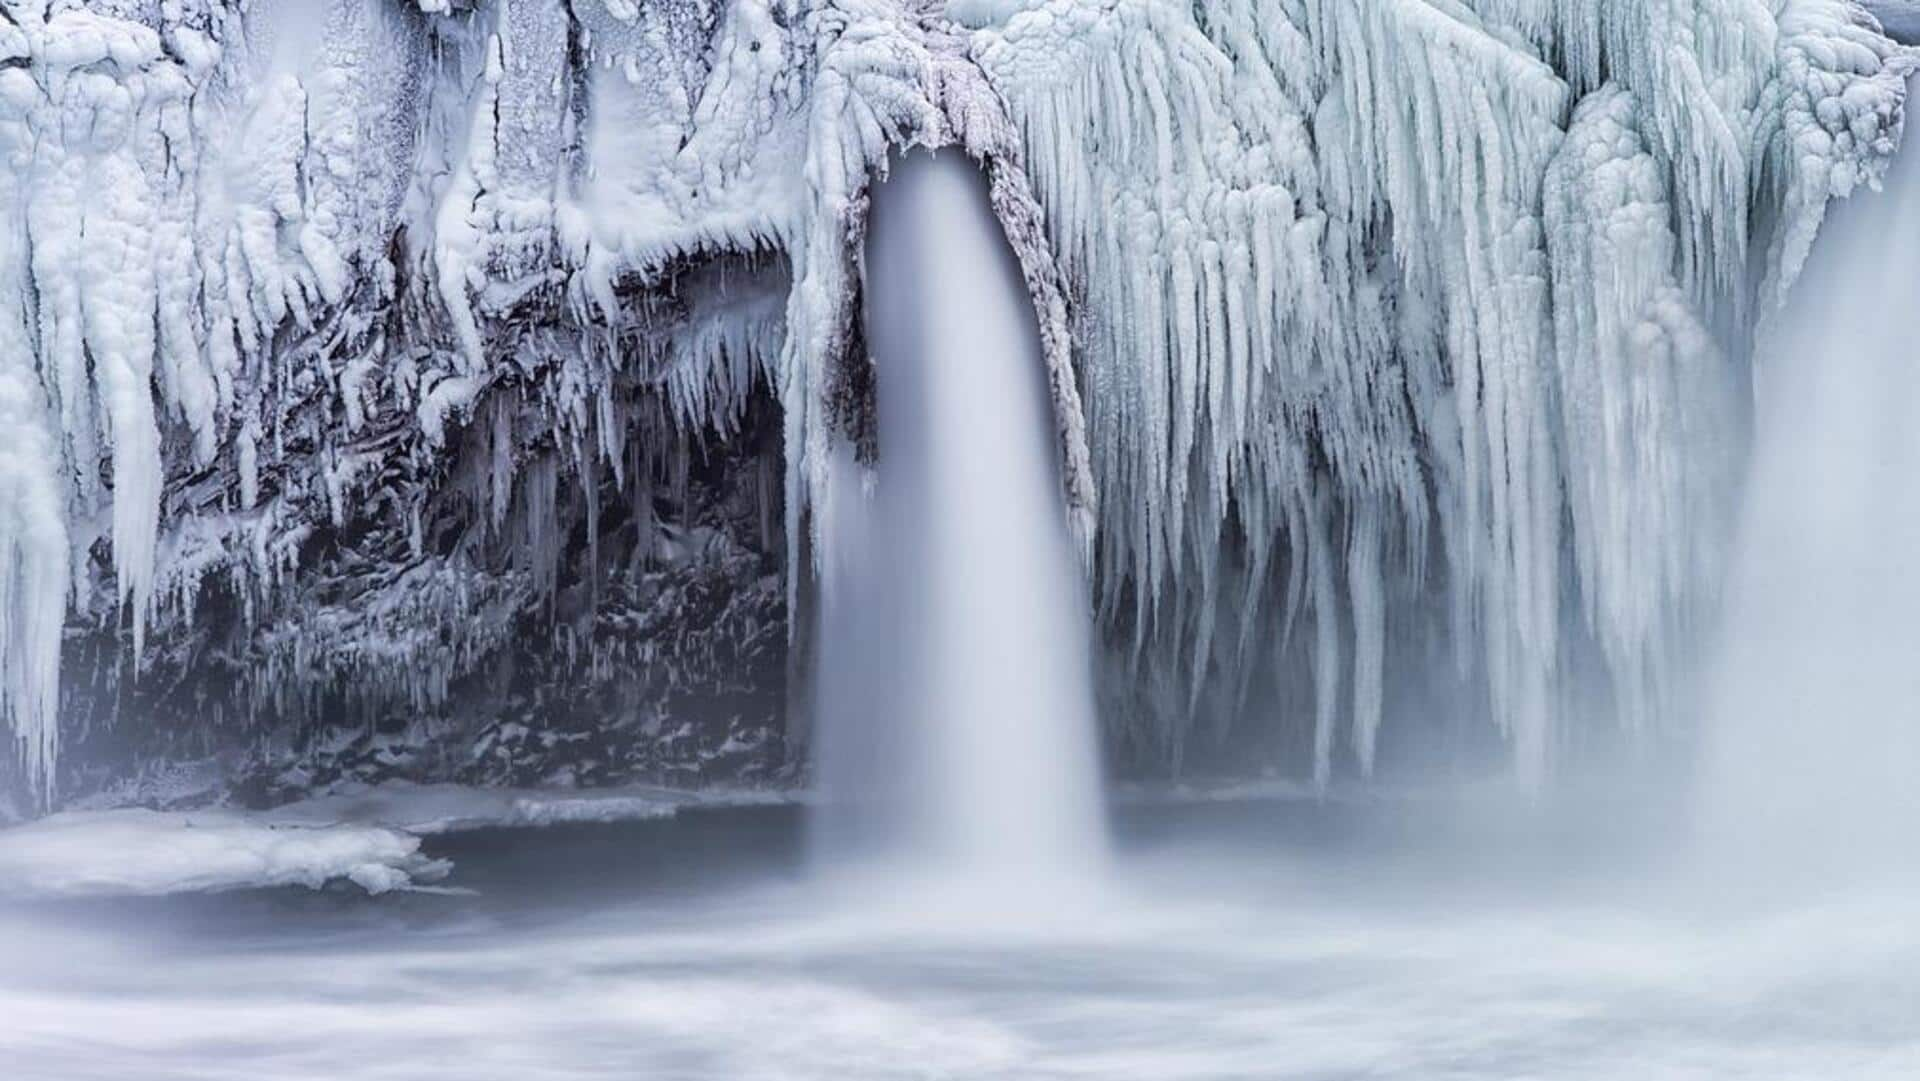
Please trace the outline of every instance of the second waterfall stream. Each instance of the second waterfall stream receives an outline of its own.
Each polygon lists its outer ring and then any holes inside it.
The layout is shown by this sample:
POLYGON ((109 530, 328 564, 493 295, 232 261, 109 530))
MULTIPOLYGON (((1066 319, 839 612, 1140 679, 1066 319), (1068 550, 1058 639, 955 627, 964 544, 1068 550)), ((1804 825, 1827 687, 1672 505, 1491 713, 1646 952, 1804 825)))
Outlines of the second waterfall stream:
POLYGON ((869 857, 907 869, 1004 882, 1055 881, 1103 863, 1106 848, 1090 665, 1090 637, 1083 579, 1068 537, 1036 321, 1015 259, 990 208, 985 178, 961 153, 903 156, 875 189, 866 254, 865 329, 877 380, 877 467, 870 479, 849 456, 837 461, 831 549, 823 569, 815 762, 828 805, 819 817, 818 858, 830 864, 869 857))

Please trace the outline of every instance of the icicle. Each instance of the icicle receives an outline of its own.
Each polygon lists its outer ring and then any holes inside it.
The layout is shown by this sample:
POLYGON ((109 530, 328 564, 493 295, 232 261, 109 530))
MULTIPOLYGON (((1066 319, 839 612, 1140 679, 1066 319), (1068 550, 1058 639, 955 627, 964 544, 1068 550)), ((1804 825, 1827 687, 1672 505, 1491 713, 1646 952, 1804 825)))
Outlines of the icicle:
POLYGON ((1362 776, 1371 776, 1375 765, 1377 736, 1383 709, 1386 618, 1381 550, 1381 525, 1378 509, 1369 503, 1355 508, 1346 557, 1346 570, 1355 644, 1353 672, 1353 714, 1352 745, 1362 776))
MULTIPOLYGON (((0 450, 0 718, 10 725, 30 780, 50 800, 59 738, 58 713, 60 655, 71 562, 66 522, 66 479, 52 425, 55 415, 42 395, 29 322, 29 273, 21 189, 16 175, 0 169, 0 430, 7 433, 5 448, 0 450)), ((12 154, 22 133, 17 120, 0 108, 0 153, 12 154)), ((0 99, 12 96, 18 71, 0 71, 0 99)))

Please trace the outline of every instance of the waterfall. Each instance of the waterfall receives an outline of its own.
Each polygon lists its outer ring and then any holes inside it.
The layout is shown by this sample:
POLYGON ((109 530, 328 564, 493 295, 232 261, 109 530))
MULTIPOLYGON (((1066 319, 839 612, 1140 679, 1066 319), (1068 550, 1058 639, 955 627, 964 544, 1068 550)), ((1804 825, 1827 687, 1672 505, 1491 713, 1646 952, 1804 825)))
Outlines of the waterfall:
POLYGON ((1017 263, 991 210, 984 177, 957 151, 905 155, 874 192, 865 259, 866 334, 877 377, 878 466, 870 485, 850 458, 836 462, 830 550, 823 573, 816 772, 829 806, 820 816, 822 848, 836 861, 855 849, 895 861, 1026 879, 1095 864, 1104 850, 1087 605, 1066 525, 1036 322, 1017 263))
POLYGON ((1772 870, 1827 876, 1837 867, 1866 868, 1903 858, 1920 823, 1920 524, 1920 249, 1920 159, 1909 150, 1896 167, 1889 194, 1848 204, 1836 217, 1790 307, 1780 345, 1761 361, 1754 461, 1718 656, 1709 675, 1704 790, 1710 844, 1772 870))

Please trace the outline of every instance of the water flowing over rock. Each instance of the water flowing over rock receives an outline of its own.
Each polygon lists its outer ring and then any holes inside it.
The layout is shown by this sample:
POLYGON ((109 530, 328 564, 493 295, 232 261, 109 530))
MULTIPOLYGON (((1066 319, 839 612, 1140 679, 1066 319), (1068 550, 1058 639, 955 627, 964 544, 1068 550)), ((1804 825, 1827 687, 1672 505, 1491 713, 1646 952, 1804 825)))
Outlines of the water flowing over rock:
POLYGON ((1910 840, 1920 821, 1920 790, 1910 780, 1920 768, 1919 653, 1920 574, 1911 556, 1920 541, 1920 428, 1920 367, 1914 363, 1914 314, 1907 295, 1920 261, 1920 158, 1905 154, 1892 173, 1884 205, 1844 207, 1782 322, 1782 333, 1762 360, 1753 468, 1729 578, 1726 611, 1707 679, 1705 746, 1700 800, 1707 844, 1749 877, 1784 877, 1836 888, 1859 876, 1919 869, 1910 840))
POLYGON ((823 564, 818 780, 830 805, 822 841, 828 863, 871 854, 921 863, 930 874, 967 874, 1011 889, 1092 869, 1104 848, 1087 607, 1058 494, 1038 325, 1017 264, 993 216, 987 185, 960 153, 945 151, 901 157, 875 191, 866 251, 865 334, 875 365, 878 470, 869 490, 846 459, 834 509, 839 546, 823 564))

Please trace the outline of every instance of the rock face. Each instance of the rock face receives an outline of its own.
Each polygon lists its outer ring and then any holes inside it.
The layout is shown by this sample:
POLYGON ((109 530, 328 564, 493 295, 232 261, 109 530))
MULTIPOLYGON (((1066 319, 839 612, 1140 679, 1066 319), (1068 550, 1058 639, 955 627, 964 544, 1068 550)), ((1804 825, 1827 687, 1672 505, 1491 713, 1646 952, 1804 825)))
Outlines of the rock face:
POLYGON ((902 145, 957 145, 981 163, 1040 315, 1068 514, 1083 544, 1106 642, 1110 758, 1131 771, 1272 768, 1326 782, 1427 753, 1478 747, 1536 783, 1582 745, 1662 728, 1696 616, 1712 598, 1725 493, 1742 452, 1750 359, 1833 199, 1875 181, 1898 142, 1908 58, 1847 0, 1226 0, 1033 0, 941 6, 904 0, 88 0, 0 0, 0 566, 0 713, 21 751, 0 765, 6 800, 22 811, 197 760, 260 801, 347 777, 562 782, 770 779, 794 768, 815 556, 829 546, 835 445, 870 449, 874 379, 857 323, 866 184, 902 145))

